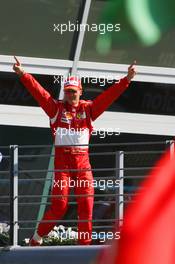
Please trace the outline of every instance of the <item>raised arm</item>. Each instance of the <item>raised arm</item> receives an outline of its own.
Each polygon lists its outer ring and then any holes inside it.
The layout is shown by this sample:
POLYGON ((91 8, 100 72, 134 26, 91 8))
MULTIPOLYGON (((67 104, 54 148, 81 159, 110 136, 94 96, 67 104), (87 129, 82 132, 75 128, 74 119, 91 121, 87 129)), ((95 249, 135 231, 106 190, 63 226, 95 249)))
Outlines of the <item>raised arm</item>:
POLYGON ((20 80, 27 89, 38 103, 43 109, 50 118, 53 118, 56 114, 58 109, 58 105, 56 100, 54 100, 51 96, 35 79, 31 74, 25 73, 24 69, 22 68, 21 64, 17 58, 15 57, 16 62, 13 66, 13 70, 17 73, 20 78, 20 80))
POLYGON ((91 117, 93 121, 99 117, 115 100, 118 99, 121 94, 126 90, 129 85, 130 82, 134 77, 136 73, 135 68, 136 61, 131 65, 129 66, 128 71, 128 75, 122 79, 117 83, 116 83, 111 86, 106 90, 103 92, 92 101, 91 108, 91 117))

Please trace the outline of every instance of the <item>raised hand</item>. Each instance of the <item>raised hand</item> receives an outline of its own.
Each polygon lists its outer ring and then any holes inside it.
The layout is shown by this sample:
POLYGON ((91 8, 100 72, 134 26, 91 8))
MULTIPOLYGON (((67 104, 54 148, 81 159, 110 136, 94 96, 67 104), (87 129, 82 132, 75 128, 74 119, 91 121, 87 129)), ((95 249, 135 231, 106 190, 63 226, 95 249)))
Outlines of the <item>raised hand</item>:
POLYGON ((16 62, 13 66, 13 70, 21 77, 24 73, 24 69, 22 67, 20 62, 15 55, 14 58, 16 62))
POLYGON ((136 64, 136 61, 134 61, 128 68, 128 72, 127 77, 130 82, 134 77, 136 74, 136 66, 135 68, 136 64))

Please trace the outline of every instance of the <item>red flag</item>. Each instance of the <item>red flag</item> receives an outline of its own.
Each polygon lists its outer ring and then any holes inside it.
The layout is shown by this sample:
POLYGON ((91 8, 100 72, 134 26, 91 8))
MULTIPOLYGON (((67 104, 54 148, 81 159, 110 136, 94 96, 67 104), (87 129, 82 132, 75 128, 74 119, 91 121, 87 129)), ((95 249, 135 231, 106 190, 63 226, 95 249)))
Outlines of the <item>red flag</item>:
POLYGON ((147 179, 142 183, 142 192, 138 193, 135 203, 131 204, 126 211, 124 224, 121 233, 121 238, 119 242, 115 241, 110 250, 110 254, 103 263, 118 264, 175 264, 175 160, 170 158, 170 154, 168 151, 156 165, 157 167, 154 168, 147 179))

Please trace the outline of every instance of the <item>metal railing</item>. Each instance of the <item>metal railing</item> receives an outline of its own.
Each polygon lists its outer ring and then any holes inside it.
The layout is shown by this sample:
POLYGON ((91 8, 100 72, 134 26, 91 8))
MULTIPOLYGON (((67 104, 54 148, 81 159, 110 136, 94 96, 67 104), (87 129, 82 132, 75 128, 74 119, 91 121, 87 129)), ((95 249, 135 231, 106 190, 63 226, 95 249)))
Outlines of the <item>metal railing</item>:
MULTIPOLYGON (((174 141, 164 141, 160 142, 140 142, 122 143, 100 144, 89 144, 90 148, 99 147, 103 147, 103 149, 110 148, 115 149, 111 151, 90 152, 90 157, 94 157, 103 156, 108 157, 109 161, 113 155, 115 158, 115 167, 99 168, 92 168, 92 172, 97 173, 101 172, 105 173, 105 176, 98 176, 94 178, 98 181, 102 180, 111 180, 113 181, 117 179, 119 181, 119 185, 112 189, 113 193, 95 193, 94 198, 103 199, 101 200, 95 200, 94 205, 100 205, 105 204, 110 205, 114 205, 115 211, 112 218, 93 219, 92 222, 97 224, 92 227, 95 229, 104 229, 108 230, 112 229, 114 223, 117 221, 119 226, 122 225, 124 216, 124 208, 126 203, 134 202, 134 192, 138 186, 130 185, 128 181, 134 181, 134 184, 137 185, 136 181, 143 180, 146 176, 148 171, 153 167, 154 163, 166 150, 170 145, 170 158, 174 158, 174 141), (151 154, 153 158, 151 165, 145 166, 147 156, 150 160, 151 154), (136 166, 138 162, 143 162, 142 166, 136 166), (113 174, 109 177, 109 172, 113 174), (140 159, 143 155, 144 159, 140 159)), ((36 227, 27 226, 27 227, 22 226, 22 224, 36 224, 41 221, 37 219, 31 220, 33 219, 21 220, 19 218, 19 207, 23 206, 27 207, 32 206, 46 206, 50 204, 50 202, 31 201, 31 199, 44 198, 48 198, 52 195, 28 194, 19 194, 19 185, 25 184, 31 182, 41 182, 45 183, 47 181, 51 182, 53 180, 42 177, 32 178, 20 178, 20 174, 31 173, 39 174, 57 171, 53 169, 23 169, 19 168, 19 160, 38 158, 49 158, 55 156, 51 154, 19 154, 20 149, 24 150, 44 148, 51 148, 52 146, 37 145, 31 146, 20 146, 14 145, 9 147, 9 155, 3 157, 9 158, 10 162, 9 171, 0 171, 1 175, 10 175, 9 180, 5 179, 0 179, 0 183, 7 181, 10 185, 10 191, 9 195, 0 195, 0 199, 9 199, 9 202, 0 202, 0 206, 8 206, 10 211, 9 223, 10 225, 10 245, 17 246, 18 244, 18 234, 19 230, 34 230, 36 227), (18 200, 26 198, 27 202, 21 202, 18 200)), ((61 219, 53 222, 60 223, 68 223, 75 227, 76 219, 61 219)), ((70 201, 69 205, 75 205, 76 201, 70 201)), ((76 194, 70 194, 69 197, 76 197, 76 194)), ((76 171, 74 168, 68 171, 76 171)), ((95 188, 99 191, 99 185, 95 188)), ((82 220, 82 222, 86 221, 90 220, 82 220)), ((63 170, 56 170, 59 171, 65 171, 63 170)))

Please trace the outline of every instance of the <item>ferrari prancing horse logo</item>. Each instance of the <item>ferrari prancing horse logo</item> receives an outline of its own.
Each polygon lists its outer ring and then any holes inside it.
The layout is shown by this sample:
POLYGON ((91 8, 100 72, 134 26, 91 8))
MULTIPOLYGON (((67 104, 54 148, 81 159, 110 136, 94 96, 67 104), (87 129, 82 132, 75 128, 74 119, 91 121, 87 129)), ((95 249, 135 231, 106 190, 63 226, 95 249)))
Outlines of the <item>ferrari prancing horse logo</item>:
POLYGON ((77 113, 76 118, 79 119, 85 119, 86 117, 86 113, 84 112, 80 113, 77 113))

